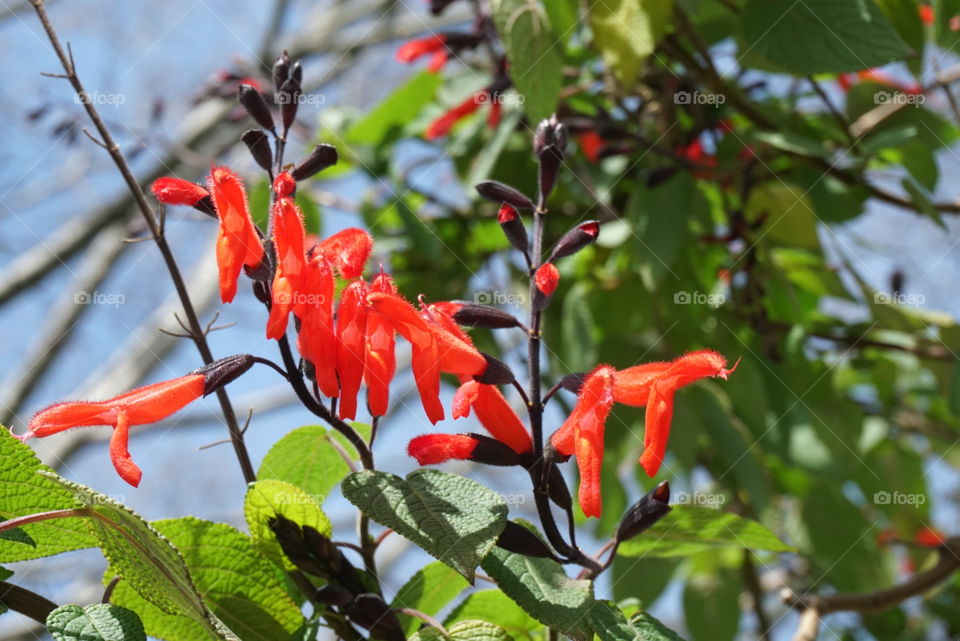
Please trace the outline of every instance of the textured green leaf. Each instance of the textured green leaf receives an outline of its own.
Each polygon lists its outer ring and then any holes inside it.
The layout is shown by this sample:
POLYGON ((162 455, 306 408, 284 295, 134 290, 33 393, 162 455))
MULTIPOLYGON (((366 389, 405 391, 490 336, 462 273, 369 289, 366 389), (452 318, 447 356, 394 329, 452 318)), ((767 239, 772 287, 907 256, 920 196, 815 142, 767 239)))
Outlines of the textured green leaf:
MULTIPOLYGON (((7 429, 0 426, 0 503, 0 520, 55 510, 75 508, 78 504, 73 494, 56 482, 37 473, 40 470, 50 470, 39 462, 30 447, 13 438, 7 429)), ((97 546, 96 541, 81 518, 70 518, 45 521, 17 528, 18 534, 0 538, 0 562, 12 562, 49 556, 63 552, 97 546), (31 546, 23 536, 36 543, 31 546)))
POLYGON ((499 588, 538 621, 557 629, 562 633, 578 641, 592 639, 592 634, 587 619, 589 608, 594 602, 592 582, 568 578, 561 565, 550 559, 529 557, 496 547, 483 561, 482 568, 496 581, 499 588))
MULTIPOLYGON (((181 551, 198 590, 215 616, 245 641, 271 641, 288 638, 303 625, 304 619, 300 610, 278 581, 275 567, 260 554, 249 537, 228 525, 188 517, 154 522, 153 526, 181 551)), ((170 641, 188 641, 202 637, 203 631, 198 624, 183 617, 167 614, 143 601, 121 581, 115 590, 113 600, 140 612, 148 633, 152 636, 170 641)))
POLYGON ((436 627, 425 627, 419 632, 410 637, 410 641, 509 641, 513 638, 504 630, 495 624, 480 620, 469 620, 458 622, 447 630, 448 634, 446 638, 436 627))
POLYGON ((620 82, 631 88, 637 75, 648 56, 653 53, 659 41, 666 33, 673 7, 673 0, 591 0, 589 4, 589 17, 594 36, 594 45, 601 53, 608 67, 620 82))
POLYGON ((552 28, 547 15, 540 3, 527 0, 492 0, 494 22, 503 42, 510 65, 509 72, 517 91, 524 97, 524 108, 530 121, 534 123, 554 113, 562 84, 562 42, 552 28))
POLYGON ((641 612, 631 617, 631 623, 637 631, 638 634, 637 641, 684 641, 684 639, 653 616, 645 612, 641 612))
POLYGON ((212 637, 229 638, 231 634, 211 613, 200 596, 180 553, 172 543, 138 515, 109 497, 84 486, 61 478, 50 472, 40 473, 69 490, 91 512, 91 517, 86 520, 110 566, 109 573, 123 577, 122 585, 130 587, 145 600, 168 614, 181 615, 197 622, 207 635, 212 637))
POLYGON ((411 540, 439 560, 451 566, 472 582, 474 578, 476 566, 493 547, 506 522, 507 506, 498 494, 478 483, 464 477, 425 468, 414 471, 404 479, 384 472, 364 471, 352 474, 345 479, 342 485, 344 496, 372 519, 411 540))
POLYGON ((290 570, 295 567, 283 553, 273 533, 269 528, 268 521, 278 514, 301 526, 308 526, 329 537, 332 532, 332 526, 314 496, 291 484, 281 480, 265 479, 251 484, 248 490, 244 505, 244 515, 251 535, 259 548, 269 557, 290 570))
POLYGON ((742 24, 745 41, 744 51, 767 61, 783 71, 799 74, 831 73, 850 72, 887 64, 911 54, 910 49, 871 0, 805 0, 801 3, 790 0, 750 0, 742 14, 742 24))
POLYGON ((635 641, 638 637, 637 632, 624 615, 615 605, 607 601, 598 601, 590 608, 589 617, 589 622, 595 633, 601 641, 635 641))
POLYGON ((752 190, 745 209, 745 217, 752 221, 763 218, 763 239, 785 245, 801 247, 815 250, 820 247, 817 232, 817 219, 812 204, 804 191, 795 185, 777 180, 761 184, 752 190))
POLYGON ((332 489, 348 474, 349 468, 338 447, 352 455, 353 452, 334 441, 335 435, 319 425, 309 425, 291 431, 273 445, 264 458, 257 475, 257 479, 273 479, 287 482, 313 496, 317 503, 322 505, 332 489))
MULTIPOLYGON (((36 548, 38 543, 21 527, 11 529, 0 532, 0 540, 16 542, 36 548)), ((1 517, 0 520, 4 520, 1 517)))
POLYGON ((453 623, 473 619, 483 619, 498 625, 512 635, 516 637, 528 636, 532 632, 542 628, 541 624, 534 619, 504 593, 498 590, 482 590, 471 594, 453 609, 443 624, 448 627, 453 623))
MULTIPOLYGON (((469 585, 460 574, 442 562, 435 562, 426 566, 415 574, 398 592, 391 603, 392 609, 410 608, 432 616, 437 614, 469 585)), ((398 615, 405 633, 409 635, 416 631, 422 623, 419 619, 405 615, 398 615)))
POLYGON ((794 549, 781 541, 772 533, 759 523, 734 514, 708 508, 684 505, 674 505, 671 511, 642 535, 621 544, 617 553, 627 556, 655 556, 659 557, 688 556, 707 549, 728 547, 775 551, 790 551, 794 549))
POLYGON ((79 605, 65 605, 57 608, 47 616, 46 626, 56 641, 146 641, 143 624, 135 612, 117 605, 100 603, 83 607, 79 605))
POLYGON ((375 145, 387 142, 387 136, 392 133, 395 138, 409 122, 413 121, 425 105, 432 101, 442 79, 442 75, 425 71, 415 75, 407 82, 379 103, 377 107, 356 123, 348 130, 345 137, 348 142, 375 145))

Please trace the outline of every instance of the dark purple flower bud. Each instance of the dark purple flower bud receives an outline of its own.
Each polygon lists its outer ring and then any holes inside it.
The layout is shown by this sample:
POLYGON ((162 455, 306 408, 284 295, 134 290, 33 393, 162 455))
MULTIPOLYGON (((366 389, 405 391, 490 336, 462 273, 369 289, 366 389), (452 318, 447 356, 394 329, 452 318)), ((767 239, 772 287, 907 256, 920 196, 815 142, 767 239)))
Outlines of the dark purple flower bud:
POLYGON ((501 182, 492 180, 479 182, 475 188, 482 197, 488 200, 499 203, 507 203, 518 209, 525 210, 534 209, 534 202, 528 197, 516 189, 501 182))
POLYGON ((274 122, 268 106, 262 95, 253 86, 246 84, 240 84, 238 87, 238 100, 248 113, 261 127, 270 131, 274 131, 274 122))
POLYGON ((514 466, 522 464, 519 455, 510 447, 504 443, 491 437, 469 432, 468 436, 477 442, 468 459, 482 464, 494 466, 514 466))
POLYGON ((557 120, 556 114, 549 119, 545 119, 540 122, 534 134, 534 148, 535 154, 539 157, 548 149, 552 147, 556 150, 562 159, 567 145, 567 134, 565 126, 557 120))
POLYGON ((487 354, 481 352, 487 362, 487 367, 481 375, 473 377, 479 383, 494 385, 503 385, 512 384, 516 378, 509 366, 505 363, 487 354))
POLYGON ((266 171, 271 171, 272 165, 272 152, 269 140, 262 130, 252 129, 245 132, 241 137, 241 139, 247 147, 257 164, 266 171))
POLYGON ((496 307, 463 301, 451 301, 432 304, 449 314, 460 326, 494 329, 520 327, 521 323, 516 317, 496 307))
POLYGON ((600 226, 598 221, 593 220, 581 224, 573 228, 564 235, 557 243, 550 257, 549 261, 553 261, 573 254, 596 241, 599 233, 600 226))
POLYGON ((512 552, 531 557, 557 559, 547 544, 529 529, 512 521, 507 521, 503 530, 496 542, 497 546, 512 552))
POLYGON ((670 491, 668 481, 663 481, 629 509, 623 518, 617 530, 616 537, 617 542, 623 542, 638 535, 653 525, 672 509, 669 505, 670 491))
POLYGON ((290 173, 294 180, 298 181, 306 179, 327 168, 336 164, 338 160, 338 154, 336 148, 328 144, 320 144, 306 157, 298 163, 290 173))
POLYGON ((254 357, 249 354, 240 354, 223 358, 194 370, 189 374, 204 374, 204 389, 203 396, 209 395, 239 377, 252 367, 255 362, 254 357))
POLYGON ((290 74, 291 61, 288 52, 285 50, 282 55, 278 57, 273 66, 272 71, 275 91, 279 91, 284 82, 287 80, 290 74))
POLYGON ((314 592, 313 599, 314 601, 328 605, 341 606, 351 603, 354 599, 354 595, 343 587, 331 584, 327 584, 319 588, 314 592))
POLYGON ((303 77, 303 70, 299 59, 293 63, 291 68, 290 75, 290 79, 294 80, 298 87, 302 85, 303 77))
POLYGON ((394 612, 379 595, 368 592, 357 596, 355 600, 345 608, 345 612, 353 623, 371 631, 371 637, 385 641, 405 641, 406 637, 394 612))
POLYGON ((575 394, 579 394, 585 380, 588 374, 586 373, 573 373, 565 376, 561 381, 561 388, 574 393, 575 394))
POLYGON ((572 498, 568 488, 560 470, 556 465, 551 465, 548 480, 549 485, 548 490, 550 499, 557 505, 565 510, 569 510, 572 506, 572 498))
POLYGON ((507 203, 503 203, 498 213, 498 221, 505 235, 513 247, 519 251, 526 252, 529 246, 529 240, 526 229, 516 209, 507 203))
MULTIPOLYGON (((276 99, 280 106, 282 125, 285 133, 289 130, 295 119, 300 100, 301 90, 300 83, 292 75, 289 79, 283 83, 280 90, 277 94, 276 99)), ((294 69, 298 68, 295 64, 294 69)))

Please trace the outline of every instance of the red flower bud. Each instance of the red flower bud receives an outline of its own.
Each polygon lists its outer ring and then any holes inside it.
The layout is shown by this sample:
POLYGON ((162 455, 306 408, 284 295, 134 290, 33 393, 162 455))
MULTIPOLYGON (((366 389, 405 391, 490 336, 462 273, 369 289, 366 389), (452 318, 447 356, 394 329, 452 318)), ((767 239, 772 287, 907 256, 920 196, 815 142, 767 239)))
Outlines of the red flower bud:
POLYGON ((553 261, 573 254, 596 241, 598 236, 600 227, 599 222, 594 220, 583 223, 575 227, 566 233, 557 243, 550 257, 549 261, 553 261))
POLYGON ((503 203, 500 208, 498 214, 498 221, 502 230, 512 246, 519 251, 526 252, 529 246, 529 240, 526 229, 521 220, 516 209, 509 204, 503 203))
POLYGON ((162 177, 157 179, 152 183, 151 190, 159 202, 170 205, 177 205, 194 206, 201 200, 209 196, 209 192, 201 186, 193 182, 173 177, 162 177))
POLYGON ((534 280, 537 290, 548 299, 553 294, 559 284, 560 276, 559 272, 554 264, 547 262, 540 266, 535 273, 534 280))

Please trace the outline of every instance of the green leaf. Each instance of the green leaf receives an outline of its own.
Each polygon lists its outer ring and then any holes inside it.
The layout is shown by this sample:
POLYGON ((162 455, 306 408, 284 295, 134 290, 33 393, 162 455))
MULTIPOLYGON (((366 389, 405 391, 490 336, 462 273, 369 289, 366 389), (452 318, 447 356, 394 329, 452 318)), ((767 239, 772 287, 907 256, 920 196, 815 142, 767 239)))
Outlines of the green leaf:
POLYGON ((779 552, 793 550, 761 524, 734 514, 703 507, 683 505, 674 505, 671 511, 642 535, 621 544, 617 553, 627 556, 654 556, 661 557, 688 556, 704 550, 716 548, 741 548, 779 552))
POLYGON ((445 638, 436 627, 424 627, 420 632, 409 637, 410 641, 511 641, 512 637, 504 630, 495 624, 480 620, 460 621, 447 630, 448 634, 445 638))
POLYGON ((352 474, 345 479, 342 486, 344 496, 372 519, 414 542, 434 557, 454 568, 472 583, 478 563, 491 551, 507 520, 507 506, 499 495, 475 481, 460 476, 425 468, 414 471, 404 479, 391 474, 375 471, 363 471, 352 474))
MULTIPOLYGON (((455 571, 443 563, 435 561, 417 572, 407 583, 403 585, 394 598, 390 607, 394 609, 411 608, 431 616, 435 615, 465 589, 470 585, 455 571)), ((398 613, 404 633, 409 636, 417 630, 422 623, 419 619, 398 613)))
POLYGON ((257 479, 273 479, 287 482, 313 496, 317 503, 322 505, 332 489, 345 477, 350 470, 338 447, 353 456, 354 452, 334 441, 335 435, 319 425, 308 425, 291 431, 273 445, 264 458, 258 472, 257 479))
POLYGON ((482 567, 496 582, 499 588, 538 621, 557 629, 562 633, 578 641, 585 641, 593 637, 587 621, 589 610, 594 601, 592 582, 585 580, 569 579, 561 565, 551 559, 530 557, 496 548, 483 560, 482 567))
MULTIPOLYGON (((13 437, 7 429, 0 427, 0 520, 55 510, 74 508, 78 506, 74 495, 55 481, 40 475, 37 471, 50 469, 40 463, 31 448, 13 437)), ((81 518, 50 520, 31 524, 15 529, 20 533, 0 538, 0 562, 11 562, 45 557, 73 550, 95 547, 97 542, 81 518), (26 537, 35 544, 27 544, 26 537)))
POLYGON ((685 621, 689 635, 693 641, 731 641, 736 634, 740 617, 739 596, 741 590, 736 576, 730 576, 729 571, 721 571, 715 574, 700 575, 689 577, 684 587, 683 600, 685 621))
POLYGON ((638 632, 637 641, 684 641, 684 639, 653 616, 645 612, 641 612, 631 617, 631 623, 638 632))
MULTIPOLYGON (((181 550, 196 586, 215 616, 245 641, 270 641, 289 638, 305 621, 300 609, 279 583, 275 567, 260 554, 249 537, 229 525, 187 517, 154 522, 153 526, 181 550)), ((125 588, 122 580, 115 590, 113 600, 140 611, 149 635, 173 641, 186 641, 199 638, 203 631, 197 624, 181 617, 169 615, 136 598, 136 594, 125 588)))
POLYGON ((614 560, 612 566, 612 589, 613 597, 618 601, 628 598, 636 598, 646 605, 652 604, 668 585, 680 562, 677 558, 660 558, 647 555, 642 558, 635 558, 618 555, 614 560))
POLYGON ((262 479, 250 485, 244 503, 244 515, 253 540, 263 553, 288 569, 294 569, 294 564, 285 556, 268 524, 269 520, 278 514, 301 526, 310 526, 328 538, 332 533, 332 527, 329 520, 321 509, 318 499, 298 487, 284 481, 269 479, 262 479))
POLYGON ((492 5, 494 21, 505 48, 510 67, 510 75, 517 90, 524 97, 524 109, 530 121, 534 123, 549 116, 555 111, 563 80, 562 67, 563 63, 562 44, 553 29, 540 3, 527 0, 493 0, 492 5))
POLYGON ((544 3, 544 7, 550 22, 561 41, 566 42, 575 31, 579 23, 579 4, 578 0, 549 0, 544 3))
POLYGON ((648 56, 655 50, 656 46, 667 30, 673 8, 673 0, 592 0, 589 5, 589 18, 594 37, 594 46, 599 49, 607 66, 621 84, 632 88, 637 75, 648 56))
POLYGON ((911 51, 876 6, 872 0, 805 0, 801 3, 790 0, 750 0, 741 15, 744 40, 743 51, 762 58, 774 65, 777 70, 798 74, 835 73, 855 71, 883 65, 910 55, 911 51))
POLYGON ((449 627, 451 623, 473 619, 483 619, 498 625, 514 636, 526 636, 530 633, 543 627, 504 593, 498 590, 482 590, 471 594, 459 604, 444 621, 444 625, 449 627))
POLYGON ((0 540, 12 541, 27 545, 36 548, 37 544, 35 540, 20 527, 0 532, 0 540))
POLYGON ((70 491, 90 511, 90 517, 86 520, 110 565, 109 573, 123 577, 122 586, 131 588, 146 601, 169 614, 187 617, 197 623, 206 635, 218 638, 228 638, 232 635, 210 612, 198 591, 179 551, 171 542, 134 512, 109 497, 84 486, 61 478, 51 472, 41 473, 70 491))
POLYGON ((432 102, 442 79, 442 75, 425 71, 411 77, 408 82, 395 90, 363 118, 352 125, 345 135, 346 142, 373 145, 380 145, 397 138, 407 124, 415 119, 424 106, 432 102))
POLYGON ((817 250, 820 246, 816 227, 817 219, 811 203, 806 194, 798 186, 777 180, 763 183, 752 190, 745 208, 745 217, 749 220, 754 221, 766 216, 762 230, 764 239, 780 244, 817 250))
POLYGON ((590 287, 582 282, 578 282, 563 298, 562 332, 563 358, 564 365, 573 372, 590 371, 596 362, 596 338, 594 329, 595 325, 589 302, 590 287))
POLYGON ((65 605, 57 608, 48 615, 46 625, 51 634, 56 641, 147 641, 143 625, 135 612, 117 605, 100 603, 83 607, 79 605, 65 605))
POLYGON ((608 601, 597 601, 589 611, 589 622, 600 641, 635 641, 638 637, 636 629, 629 623, 624 615, 618 608, 608 601))

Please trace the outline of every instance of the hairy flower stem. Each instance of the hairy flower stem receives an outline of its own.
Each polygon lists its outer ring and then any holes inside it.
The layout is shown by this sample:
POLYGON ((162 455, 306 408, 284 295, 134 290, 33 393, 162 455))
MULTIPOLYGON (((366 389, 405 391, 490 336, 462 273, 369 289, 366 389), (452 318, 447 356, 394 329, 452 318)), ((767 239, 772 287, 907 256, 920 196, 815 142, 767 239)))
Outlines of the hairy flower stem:
MULTIPOLYGON (((65 79, 70 83, 100 136, 100 140, 91 139, 106 150, 119 170, 141 213, 161 254, 179 297, 190 331, 190 337, 195 344, 205 365, 215 361, 206 338, 206 333, 199 320, 175 257, 165 237, 162 221, 155 216, 144 192, 129 166, 124 155, 116 143, 77 74, 72 54, 64 50, 46 11, 43 0, 30 0, 39 18, 65 74, 46 74, 51 76, 65 79)), ((221 388, 216 393, 244 479, 248 483, 256 481, 256 475, 233 407, 225 390, 221 388)))

